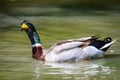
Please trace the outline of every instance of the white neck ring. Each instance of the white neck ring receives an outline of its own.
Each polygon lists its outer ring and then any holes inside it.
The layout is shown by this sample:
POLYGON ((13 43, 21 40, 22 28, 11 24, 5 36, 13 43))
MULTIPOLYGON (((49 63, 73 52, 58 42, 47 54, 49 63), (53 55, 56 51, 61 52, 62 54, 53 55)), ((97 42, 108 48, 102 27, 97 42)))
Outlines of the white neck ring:
POLYGON ((36 43, 32 45, 32 47, 43 46, 39 43, 36 43))

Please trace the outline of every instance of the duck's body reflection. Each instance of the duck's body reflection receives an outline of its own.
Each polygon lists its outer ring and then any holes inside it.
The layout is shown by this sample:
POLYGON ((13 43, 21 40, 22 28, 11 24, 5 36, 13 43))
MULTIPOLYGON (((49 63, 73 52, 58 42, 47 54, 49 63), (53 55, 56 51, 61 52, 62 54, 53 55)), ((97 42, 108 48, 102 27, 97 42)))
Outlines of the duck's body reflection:
POLYGON ((56 63, 46 63, 48 62, 44 63, 39 61, 34 61, 35 68, 34 73, 35 71, 36 78, 40 80, 41 75, 50 75, 52 76, 57 75, 61 76, 61 79, 71 79, 69 78, 76 80, 80 79, 81 80, 89 80, 90 76, 92 76, 100 74, 106 75, 104 74, 110 74, 112 70, 111 69, 109 66, 103 66, 105 63, 104 59, 99 59, 101 60, 95 60, 88 62, 80 61, 82 62, 78 62, 74 63, 76 62, 72 62, 56 63))

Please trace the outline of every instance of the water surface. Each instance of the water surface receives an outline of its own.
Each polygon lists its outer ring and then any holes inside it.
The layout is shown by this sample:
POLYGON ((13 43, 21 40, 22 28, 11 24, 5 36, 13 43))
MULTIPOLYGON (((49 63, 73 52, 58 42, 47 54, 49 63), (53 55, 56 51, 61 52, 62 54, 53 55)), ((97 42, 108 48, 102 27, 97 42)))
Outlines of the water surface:
MULTIPOLYGON (((68 15, 66 15, 67 13, 66 11, 63 17, 60 12, 59 16, 53 15, 40 15, 40 14, 42 12, 37 12, 40 8, 36 8, 36 12, 29 14, 29 12, 23 13, 23 9, 24 10, 28 9, 26 8, 20 7, 22 8, 12 8, 9 10, 9 14, 5 13, 0 13, 0 80, 53 80, 120 80, 120 62, 119 64, 120 58, 120 49, 119 51, 120 45, 120 16, 119 11, 112 11, 92 10, 94 11, 83 10, 78 13, 72 12, 74 11, 69 11, 68 15), (70 39, 89 36, 99 34, 102 36, 101 39, 108 36, 112 37, 113 39, 117 39, 116 43, 110 47, 110 48, 106 53, 104 58, 102 58, 94 60, 86 61, 74 62, 52 63, 43 62, 35 60, 32 59, 31 54, 31 45, 29 40, 26 34, 25 33, 20 31, 20 23, 24 20, 28 20, 33 23, 36 27, 38 32, 40 35, 42 42, 43 46, 47 49, 53 44, 62 40, 70 39), (36 13, 39 15, 35 16, 36 13), (85 14, 83 13, 86 12, 85 14)), ((55 11, 59 11, 61 9, 54 8, 53 7, 51 12, 50 10, 50 13, 55 11)))

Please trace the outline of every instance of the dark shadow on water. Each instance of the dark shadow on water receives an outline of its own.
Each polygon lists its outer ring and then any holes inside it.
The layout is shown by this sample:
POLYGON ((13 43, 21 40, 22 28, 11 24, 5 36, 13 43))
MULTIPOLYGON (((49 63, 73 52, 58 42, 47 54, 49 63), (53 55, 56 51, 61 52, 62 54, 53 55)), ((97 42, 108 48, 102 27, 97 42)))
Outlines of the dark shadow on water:
POLYGON ((104 56, 105 60, 107 58, 116 58, 120 57, 120 54, 108 54, 104 56))

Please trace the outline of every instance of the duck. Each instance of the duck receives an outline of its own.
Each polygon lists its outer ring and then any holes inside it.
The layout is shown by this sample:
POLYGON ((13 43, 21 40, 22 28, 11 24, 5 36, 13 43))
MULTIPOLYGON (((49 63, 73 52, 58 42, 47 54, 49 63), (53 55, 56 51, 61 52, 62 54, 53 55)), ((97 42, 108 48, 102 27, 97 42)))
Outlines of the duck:
POLYGON ((21 31, 24 31, 28 36, 28 37, 30 40, 32 47, 32 55, 33 59, 40 60, 40 61, 53 62, 58 62, 71 61, 88 60, 93 58, 97 58, 103 56, 104 56, 105 53, 109 48, 116 40, 112 40, 112 38, 111 37, 107 37, 102 40, 99 40, 99 35, 96 35, 88 37, 73 39, 65 40, 58 42, 54 44, 46 51, 44 51, 44 47, 42 45, 39 34, 38 34, 34 25, 30 22, 26 20, 24 20, 21 24, 21 31))

